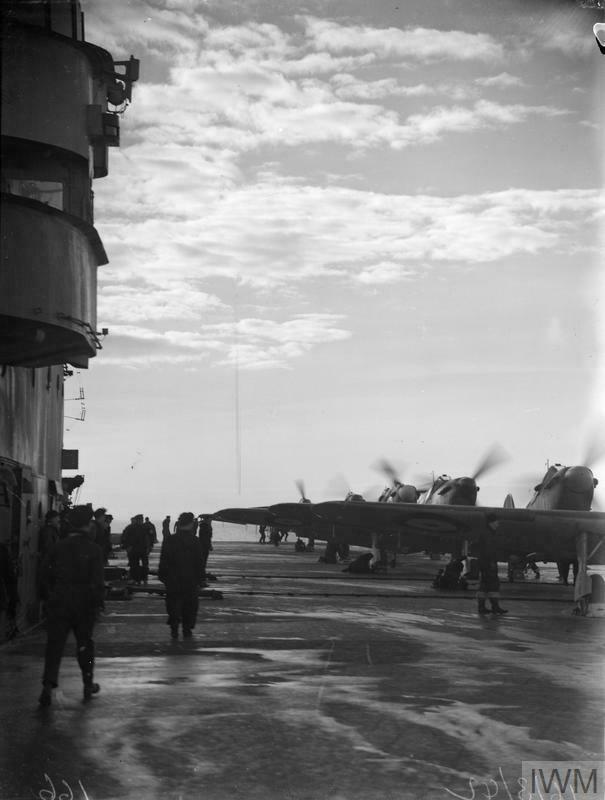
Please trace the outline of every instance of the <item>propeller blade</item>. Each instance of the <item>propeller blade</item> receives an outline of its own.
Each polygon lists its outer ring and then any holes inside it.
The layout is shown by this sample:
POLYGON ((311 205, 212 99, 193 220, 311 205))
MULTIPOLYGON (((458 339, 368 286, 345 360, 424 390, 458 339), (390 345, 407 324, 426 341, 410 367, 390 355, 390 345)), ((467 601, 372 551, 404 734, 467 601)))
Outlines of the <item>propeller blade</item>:
POLYGON ((306 498, 305 489, 305 485, 303 479, 299 479, 295 481, 295 484, 298 490, 302 500, 308 499, 306 498))
POLYGON ((325 490, 322 496, 333 498, 344 499, 350 490, 350 484, 346 478, 342 473, 338 473, 329 480, 325 490))
POLYGON ((509 490, 515 489, 519 493, 532 494, 534 491, 536 486, 542 483, 544 477, 544 473, 526 473, 519 476, 509 484, 509 490))
POLYGON ((504 448, 496 442, 487 452, 471 477, 476 481, 487 472, 490 471, 502 463, 510 459, 510 456, 504 448))
POLYGON ((368 487, 364 490, 362 494, 366 501, 372 502, 376 502, 382 493, 384 489, 384 485, 373 485, 368 487))
POLYGON ((587 445, 586 452, 582 462, 583 465, 591 469, 596 464, 602 460, 605 456, 605 434, 601 428, 599 428, 594 430, 587 445))
POLYGON ((389 481, 393 484, 402 482, 395 467, 386 459, 382 458, 372 466, 373 468, 386 476, 389 481))
POLYGON ((415 475, 412 482, 419 492, 426 492, 433 486, 434 482, 434 475, 429 473, 420 473, 415 475))

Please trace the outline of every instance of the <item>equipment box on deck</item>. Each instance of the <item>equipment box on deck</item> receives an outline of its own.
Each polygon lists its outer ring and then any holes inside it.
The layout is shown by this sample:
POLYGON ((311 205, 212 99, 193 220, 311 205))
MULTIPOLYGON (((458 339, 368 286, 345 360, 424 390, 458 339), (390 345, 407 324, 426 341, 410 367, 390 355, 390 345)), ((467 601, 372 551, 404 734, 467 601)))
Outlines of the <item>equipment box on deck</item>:
POLYGON ((123 568, 113 566, 104 568, 104 578, 106 594, 106 599, 121 599, 125 600, 130 599, 132 593, 131 588, 128 584, 128 571, 123 568))

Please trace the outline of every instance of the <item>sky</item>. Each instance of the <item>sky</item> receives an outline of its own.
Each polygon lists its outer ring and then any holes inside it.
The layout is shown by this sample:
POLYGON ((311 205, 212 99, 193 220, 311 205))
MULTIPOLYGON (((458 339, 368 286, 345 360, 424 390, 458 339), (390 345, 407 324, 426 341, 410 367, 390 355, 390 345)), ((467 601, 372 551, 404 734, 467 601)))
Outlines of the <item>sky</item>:
POLYGON ((508 491, 523 506, 548 463, 582 464, 605 408, 605 315, 603 152, 605 59, 596 46, 591 26, 605 17, 591 2, 463 0, 85 0, 86 38, 122 61, 133 55, 140 60, 140 77, 121 122, 121 147, 110 149, 109 176, 94 182, 96 223, 110 262, 99 269, 98 326, 110 329, 97 358, 67 381, 66 398, 85 393, 85 422, 79 422, 80 400, 67 400, 64 447, 80 450, 80 473, 86 477, 77 501, 107 506, 119 520, 141 513, 154 517, 298 500, 297 479, 312 500, 341 499, 349 488, 373 498, 386 483, 376 464, 386 458, 406 482, 432 474, 469 475, 496 441, 510 458, 480 480, 482 505, 501 505, 508 491))

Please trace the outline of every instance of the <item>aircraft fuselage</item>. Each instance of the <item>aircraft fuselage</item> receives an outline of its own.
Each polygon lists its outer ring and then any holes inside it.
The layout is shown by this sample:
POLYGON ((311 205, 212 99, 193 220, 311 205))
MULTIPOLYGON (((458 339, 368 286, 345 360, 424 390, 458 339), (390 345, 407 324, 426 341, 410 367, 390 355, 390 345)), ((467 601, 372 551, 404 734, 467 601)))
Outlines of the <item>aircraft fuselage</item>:
POLYGON ((431 488, 422 502, 428 505, 458 505, 456 506, 476 505, 477 494, 479 489, 474 479, 469 477, 464 477, 452 479, 447 476, 440 476, 436 480, 431 488))
POLYGON ((566 467, 557 464, 549 468, 540 484, 535 487, 535 494, 526 507, 538 510, 556 510, 589 511, 593 502, 594 489, 598 483, 590 469, 583 466, 566 467))

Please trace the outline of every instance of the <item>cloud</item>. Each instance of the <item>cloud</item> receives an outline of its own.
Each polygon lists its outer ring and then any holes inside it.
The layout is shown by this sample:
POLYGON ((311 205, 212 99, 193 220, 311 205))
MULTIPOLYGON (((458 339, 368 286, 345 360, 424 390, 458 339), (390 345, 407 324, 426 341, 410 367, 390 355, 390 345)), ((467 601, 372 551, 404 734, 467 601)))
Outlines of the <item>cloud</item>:
POLYGON ((225 309, 224 303, 217 297, 192 286, 190 282, 176 281, 166 281, 155 284, 147 282, 140 285, 129 285, 122 283, 103 284, 102 279, 99 286, 98 305, 98 316, 108 320, 127 323, 170 319, 183 320, 199 320, 209 310, 225 309))
MULTIPOLYGON (((386 146, 396 148, 431 144, 449 133, 468 133, 483 129, 490 130, 523 123, 533 116, 553 117, 567 114, 567 110, 545 105, 502 104, 480 99, 472 105, 439 105, 405 117, 399 109, 385 107, 376 101, 386 97, 427 96, 439 91, 461 98, 471 93, 468 87, 444 86, 431 89, 423 84, 405 87, 390 79, 367 82, 345 75, 335 77, 332 83, 317 79, 292 80, 283 74, 266 72, 257 67, 206 66, 190 69, 173 69, 171 84, 141 87, 137 95, 137 114, 133 120, 125 118, 125 133, 136 148, 145 148, 141 153, 135 152, 134 157, 152 161, 151 149, 160 147, 173 155, 171 167, 176 169, 175 186, 179 189, 178 177, 189 183, 217 175, 236 176, 236 161, 246 154, 265 146, 296 147, 322 143, 340 143, 355 151, 386 146), (174 157, 180 149, 182 163, 187 158, 191 169, 187 172, 185 163, 175 164, 174 157)), ((159 158, 167 163, 167 155, 159 158)))
POLYGON ((327 285, 346 289, 421 280, 427 269, 449 269, 452 265, 489 264, 518 255, 569 252, 585 245, 600 202, 596 190, 519 190, 451 196, 363 191, 338 185, 338 158, 360 153, 359 179, 369 181, 371 167, 406 148, 427 148, 449 137, 470 137, 479 132, 496 132, 537 119, 552 120, 569 112, 555 106, 476 99, 482 89, 514 89, 522 81, 507 72, 499 72, 504 46, 488 34, 344 24, 308 16, 289 19, 288 27, 253 21, 221 26, 204 11, 204 3, 170 2, 160 9, 139 0, 127 4, 103 3, 90 14, 89 38, 118 52, 137 52, 137 44, 152 51, 149 77, 144 64, 131 111, 122 118, 122 149, 110 152, 110 177, 95 184, 96 221, 111 262, 100 271, 99 313, 127 358, 209 360, 229 364, 236 354, 246 366, 284 366, 321 341, 339 341, 340 324, 317 317, 292 318, 288 325, 271 312, 263 321, 265 339, 257 335, 253 306, 270 296, 272 301, 287 299, 290 316, 327 285), (247 294, 248 340, 232 329, 234 287, 247 294), (440 80, 408 78, 419 65, 450 61, 440 80), (312 164, 323 185, 286 174, 296 162, 312 164), (495 66, 494 75, 474 78, 471 68, 495 66), (460 67, 465 78, 458 81, 452 67, 460 67), (306 340, 306 325, 318 339, 306 340), (189 338, 176 328, 194 328, 189 338))
POLYGON ((177 57, 184 59, 196 57, 201 39, 208 33, 210 26, 198 3, 167 3, 165 8, 140 0, 124 3, 119 0, 105 0, 101 4, 95 0, 80 0, 86 19, 86 38, 106 48, 117 58, 119 53, 144 49, 147 54, 167 63, 177 57))
POLYGON ((374 101, 379 99, 401 97, 411 98, 444 95, 453 100, 464 100, 477 97, 480 88, 491 88, 506 89, 524 86, 524 82, 519 78, 508 73, 504 72, 497 75, 474 79, 473 81, 466 80, 445 82, 402 84, 399 79, 392 77, 372 81, 347 73, 340 73, 333 76, 330 81, 338 98, 345 99, 374 101))
POLYGON ((447 133, 466 133, 483 129, 492 129, 507 125, 519 124, 534 115, 549 117, 565 115, 567 111, 549 106, 529 106, 521 104, 504 105, 485 100, 479 100, 472 107, 456 106, 439 106, 424 114, 411 115, 400 129, 394 130, 391 142, 394 147, 400 147, 421 143, 425 144, 435 142, 447 133))
MULTIPOLYGON (((543 253, 573 253, 578 246, 587 246, 603 212, 603 196, 599 191, 566 189, 544 191, 520 189, 456 196, 385 194, 333 185, 310 185, 269 175, 255 183, 237 185, 224 192, 207 193, 204 203, 197 203, 187 195, 170 194, 165 214, 143 185, 140 198, 132 181, 128 188, 133 217, 124 203, 116 220, 109 184, 107 197, 100 196, 98 224, 111 262, 98 273, 103 282, 100 294, 104 325, 125 321, 132 308, 137 320, 172 317, 218 319, 232 304, 224 300, 224 290, 209 291, 205 281, 226 279, 248 288, 253 303, 261 294, 278 290, 291 298, 318 290, 319 282, 331 281, 335 285, 384 283, 423 274, 427 268, 459 263, 470 264, 491 263, 517 255, 543 253), (107 225, 102 214, 109 213, 107 225)), ((163 193, 156 175, 158 196, 163 193)))
POLYGON ((570 58, 584 58, 594 52, 594 37, 592 31, 592 24, 584 24, 590 18, 586 13, 574 14, 575 9, 568 9, 559 11, 555 10, 541 17, 539 22, 529 21, 525 32, 532 37, 532 48, 558 52, 570 58))
POLYGON ((160 363, 196 363, 209 362, 217 366, 236 365, 243 369, 289 368, 291 362, 301 357, 320 344, 347 340, 352 334, 340 326, 342 315, 313 313, 296 315, 293 319, 282 321, 254 318, 246 318, 236 321, 201 325, 197 330, 189 331, 168 330, 158 331, 147 327, 131 325, 117 325, 112 328, 110 340, 102 364, 139 367, 160 363))
POLYGON ((411 270, 399 263, 386 261, 371 265, 364 268, 357 274, 356 279, 362 284, 392 284, 406 279, 410 279, 419 275, 419 270, 411 270))
MULTIPOLYGON (((160 165, 173 169, 173 184, 163 183, 169 194, 190 189, 204 200, 202 186, 226 176, 231 181, 243 157, 263 147, 299 147, 338 142, 354 151, 387 146, 395 149, 430 144, 451 133, 465 133, 523 123, 531 116, 552 116, 566 112, 546 106, 502 105, 480 101, 471 106, 430 106, 406 117, 401 101, 443 94, 458 102, 474 95, 478 85, 511 86, 516 79, 506 73, 472 82, 430 84, 418 82, 405 85, 391 75, 370 79, 360 66, 386 66, 394 58, 416 64, 424 60, 499 61, 503 47, 487 34, 426 29, 372 28, 299 15, 289 29, 249 20, 237 25, 220 26, 203 16, 203 6, 182 5, 151 11, 151 7, 141 2, 126 10, 122 46, 134 46, 136 36, 144 47, 157 48, 156 61, 164 60, 166 79, 162 81, 141 80, 136 87, 136 114, 125 116, 123 140, 145 150, 136 156, 144 160, 150 194, 155 190, 151 166, 161 147, 160 165), (400 101, 396 107, 386 107, 380 100, 400 101)), ((97 27, 110 27, 111 35, 118 36, 105 8, 97 27)))
POLYGON ((422 28, 377 28, 361 25, 342 25, 336 22, 307 16, 301 18, 305 23, 308 36, 316 49, 338 53, 345 51, 366 51, 374 53, 381 58, 427 61, 445 60, 464 61, 470 60, 497 61, 503 58, 503 46, 488 34, 450 30, 450 31, 422 28))
POLYGON ((505 89, 513 87, 519 87, 524 85, 522 79, 507 72, 503 72, 497 75, 475 79, 475 83, 480 86, 491 88, 492 87, 505 89))
POLYGON ((331 82, 334 87, 336 96, 342 99, 352 99, 373 100, 397 96, 409 97, 428 96, 436 93, 436 88, 423 83, 411 85, 401 85, 396 78, 387 78, 371 81, 361 79, 345 72, 334 76, 331 82))

